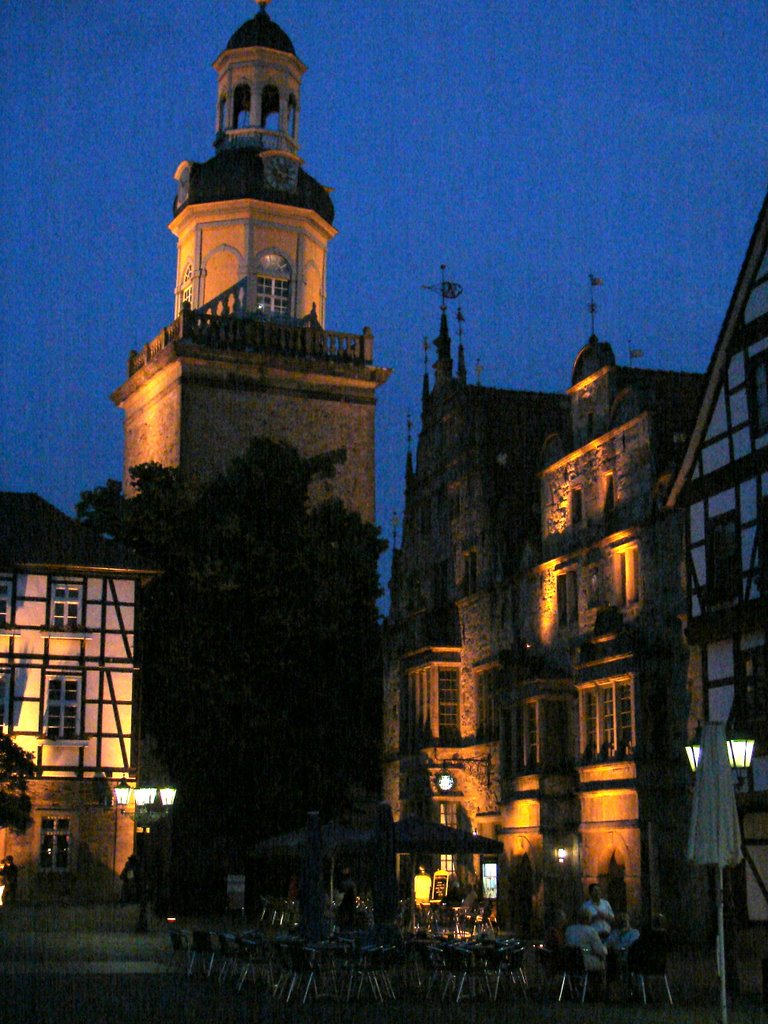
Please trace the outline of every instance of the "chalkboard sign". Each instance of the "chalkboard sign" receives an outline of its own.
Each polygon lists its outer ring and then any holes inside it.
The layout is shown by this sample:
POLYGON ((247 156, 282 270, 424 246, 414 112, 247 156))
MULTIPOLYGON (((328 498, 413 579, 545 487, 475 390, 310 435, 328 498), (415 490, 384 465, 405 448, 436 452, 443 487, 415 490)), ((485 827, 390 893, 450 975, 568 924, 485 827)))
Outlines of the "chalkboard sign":
POLYGON ((445 899, 447 895, 448 885, 448 871, 436 871, 433 876, 432 883, 432 893, 431 897, 432 901, 441 901, 445 899))

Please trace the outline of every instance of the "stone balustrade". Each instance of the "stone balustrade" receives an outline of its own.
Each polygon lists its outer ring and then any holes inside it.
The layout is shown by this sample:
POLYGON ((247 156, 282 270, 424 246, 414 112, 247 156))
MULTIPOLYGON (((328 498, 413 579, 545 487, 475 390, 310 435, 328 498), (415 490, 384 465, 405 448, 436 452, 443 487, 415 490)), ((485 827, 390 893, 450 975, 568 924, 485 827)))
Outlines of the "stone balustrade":
POLYGON ((129 357, 128 374, 132 375, 151 362, 171 343, 190 343, 210 350, 272 355, 295 359, 318 360, 334 363, 370 365, 373 359, 373 335, 367 327, 361 335, 323 330, 318 324, 303 325, 262 319, 212 315, 184 308, 178 318, 138 351, 132 351, 129 357))

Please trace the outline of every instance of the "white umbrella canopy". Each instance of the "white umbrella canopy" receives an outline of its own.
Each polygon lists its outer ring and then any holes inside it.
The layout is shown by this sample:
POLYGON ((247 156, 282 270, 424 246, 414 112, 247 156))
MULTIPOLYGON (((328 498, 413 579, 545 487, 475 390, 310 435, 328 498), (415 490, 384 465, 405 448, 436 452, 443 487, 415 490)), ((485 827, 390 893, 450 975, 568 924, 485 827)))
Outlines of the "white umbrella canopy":
POLYGON ((687 856, 692 863, 716 866, 718 935, 717 940, 717 964, 720 981, 721 1024, 728 1024, 726 987, 723 900, 723 867, 736 865, 743 859, 741 833, 731 768, 728 757, 725 724, 718 721, 704 724, 701 742, 701 754, 696 774, 687 856))
POLYGON ((729 763, 724 722, 711 722, 705 724, 702 731, 701 754, 696 774, 687 857, 694 863, 721 867, 737 865, 743 858, 740 828, 731 767, 729 763))

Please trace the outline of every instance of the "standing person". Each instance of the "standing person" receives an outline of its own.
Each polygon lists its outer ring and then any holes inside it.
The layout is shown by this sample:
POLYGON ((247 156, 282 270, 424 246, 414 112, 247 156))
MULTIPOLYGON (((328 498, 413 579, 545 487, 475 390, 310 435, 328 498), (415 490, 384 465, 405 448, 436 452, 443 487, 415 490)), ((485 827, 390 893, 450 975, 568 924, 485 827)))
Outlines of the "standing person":
POLYGON ((122 884, 120 901, 123 903, 132 903, 138 901, 139 891, 139 886, 140 866, 136 854, 131 854, 128 858, 120 876, 122 884))
POLYGON ((581 909, 589 913, 589 923, 594 927, 602 941, 606 940, 612 929, 615 920, 613 911, 609 902, 603 898, 600 885, 594 882, 589 888, 589 897, 582 905, 581 909))
POLYGON ((2 904, 6 905, 15 901, 18 877, 18 869, 14 863, 14 859, 12 855, 7 855, 3 862, 2 881, 4 884, 4 891, 2 895, 2 904))

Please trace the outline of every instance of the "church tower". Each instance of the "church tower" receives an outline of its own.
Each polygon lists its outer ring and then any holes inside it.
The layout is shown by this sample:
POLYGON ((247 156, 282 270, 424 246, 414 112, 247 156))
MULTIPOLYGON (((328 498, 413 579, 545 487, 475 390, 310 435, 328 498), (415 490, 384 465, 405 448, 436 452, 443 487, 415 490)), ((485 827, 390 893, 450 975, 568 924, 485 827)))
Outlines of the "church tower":
POLYGON ((263 0, 256 14, 237 30, 213 65, 218 76, 215 112, 215 155, 205 163, 182 161, 175 174, 177 188, 170 230, 178 238, 174 322, 129 359, 128 379, 111 397, 125 415, 124 487, 129 488, 129 467, 152 460, 204 478, 221 471, 256 435, 292 445, 303 456, 331 455, 335 473, 314 483, 313 500, 336 496, 371 522, 375 514, 374 451, 375 390, 390 373, 373 365, 373 336, 367 327, 358 335, 325 329, 327 246, 336 233, 330 192, 304 170, 298 142, 301 84, 306 67, 297 56, 289 36, 269 17, 263 0))

